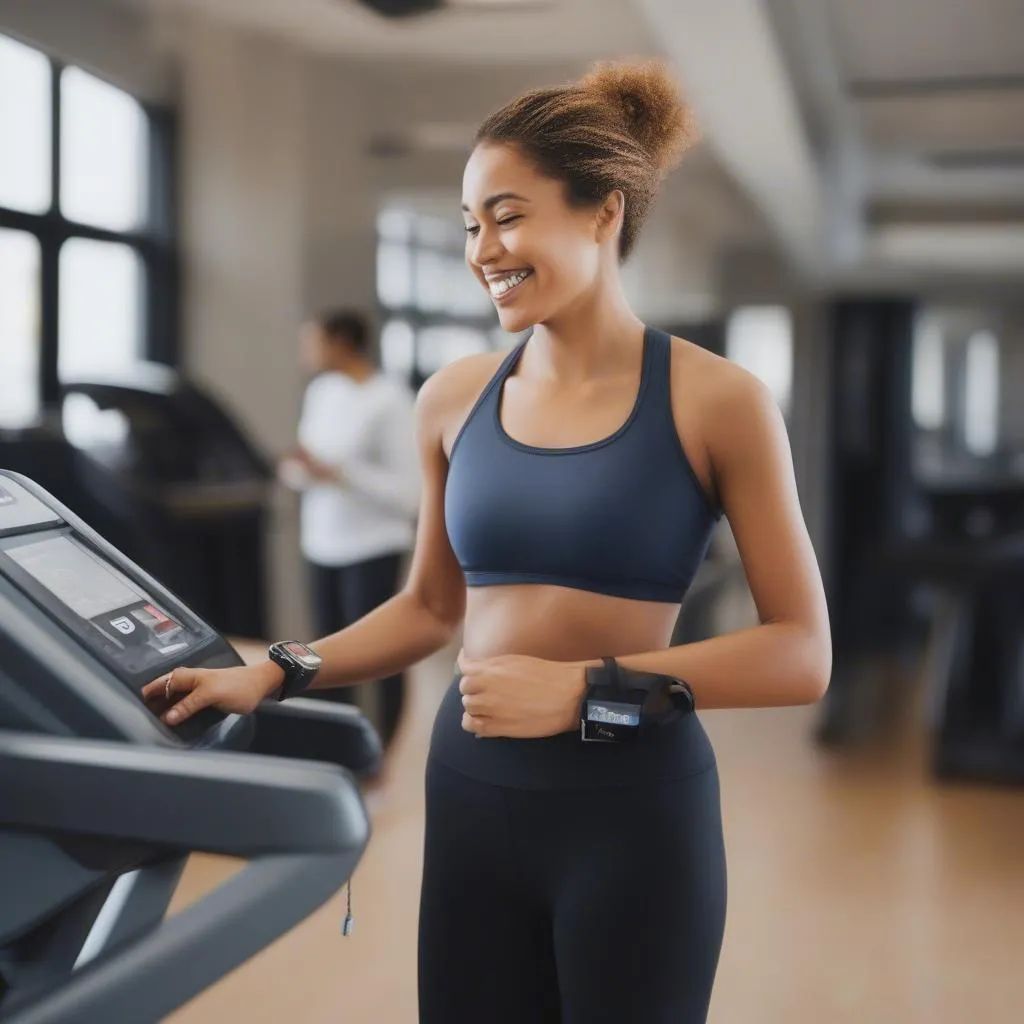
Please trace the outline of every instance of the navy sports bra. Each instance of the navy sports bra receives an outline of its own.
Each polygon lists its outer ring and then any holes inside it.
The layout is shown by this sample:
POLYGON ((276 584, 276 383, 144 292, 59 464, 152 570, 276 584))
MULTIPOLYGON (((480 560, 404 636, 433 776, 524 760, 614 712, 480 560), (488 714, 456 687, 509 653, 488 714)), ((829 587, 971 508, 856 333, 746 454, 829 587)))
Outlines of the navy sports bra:
POLYGON ((527 583, 556 585, 627 598, 679 603, 702 562, 720 511, 713 508, 681 445, 672 414, 670 387, 671 336, 647 327, 644 336, 642 372, 637 398, 626 422, 610 436, 590 444, 563 449, 528 446, 510 438, 499 421, 503 383, 516 367, 527 342, 523 342, 509 354, 474 406, 453 445, 445 495, 447 533, 469 586, 527 583))

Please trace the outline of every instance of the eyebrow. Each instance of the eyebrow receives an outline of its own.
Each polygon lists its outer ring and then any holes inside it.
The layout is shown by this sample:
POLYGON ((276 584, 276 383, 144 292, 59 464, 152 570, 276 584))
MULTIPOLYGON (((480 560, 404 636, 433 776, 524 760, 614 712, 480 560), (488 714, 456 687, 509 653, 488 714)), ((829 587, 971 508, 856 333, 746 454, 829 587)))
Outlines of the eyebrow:
MULTIPOLYGON (((517 200, 523 202, 530 202, 524 197, 512 192, 503 192, 491 196, 486 199, 483 204, 484 211, 488 211, 501 202, 505 200, 517 200)), ((471 212, 469 206, 463 202, 462 209, 465 212, 471 212)))

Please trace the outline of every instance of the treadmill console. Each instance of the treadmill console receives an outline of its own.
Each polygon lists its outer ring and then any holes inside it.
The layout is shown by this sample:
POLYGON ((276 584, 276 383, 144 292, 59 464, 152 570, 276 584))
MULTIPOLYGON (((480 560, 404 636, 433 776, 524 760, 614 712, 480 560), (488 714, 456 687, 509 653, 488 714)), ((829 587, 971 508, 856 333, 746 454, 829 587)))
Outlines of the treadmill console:
POLYGON ((173 613, 65 530, 0 541, 0 569, 88 646, 121 677, 132 682, 145 682, 157 675, 165 666, 177 664, 216 636, 211 629, 200 623, 186 620, 182 612, 173 613))
MULTIPOLYGON (((146 683, 178 666, 223 667, 242 663, 232 647, 214 630, 72 514, 24 479, 0 473, 0 597, 21 595, 40 612, 43 629, 73 657, 88 656, 135 695, 146 683)), ((169 733, 190 744, 202 739, 209 730, 231 719, 230 725, 239 729, 241 723, 210 708, 169 733)), ((8 641, 16 642, 19 633, 28 658, 34 657, 32 631, 14 630, 8 641)), ((209 738, 223 744, 222 729, 209 738)))

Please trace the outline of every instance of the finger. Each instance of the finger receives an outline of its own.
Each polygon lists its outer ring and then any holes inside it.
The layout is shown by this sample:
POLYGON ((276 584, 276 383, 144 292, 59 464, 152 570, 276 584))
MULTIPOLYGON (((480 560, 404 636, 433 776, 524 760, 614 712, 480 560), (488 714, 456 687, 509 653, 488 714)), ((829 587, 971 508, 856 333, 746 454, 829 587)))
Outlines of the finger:
POLYGON ((177 668, 164 679, 165 690, 169 695, 180 694, 187 694, 197 687, 200 677, 200 670, 189 668, 177 668))
POLYGON ((486 716, 492 709, 492 702, 487 696, 471 694, 463 696, 462 701, 464 711, 473 716, 486 716))
POLYGON ((160 696, 168 707, 173 707, 184 696, 190 693, 199 685, 202 675, 200 670, 176 668, 164 680, 164 688, 160 696))
MULTIPOLYGON (((210 692, 210 687, 201 685, 197 683, 196 688, 186 693, 164 716, 164 721, 171 725, 179 725, 184 721, 213 704, 215 698, 210 692)), ((174 676, 174 690, 180 692, 177 676, 174 676)))
POLYGON ((165 714, 164 719, 168 724, 176 725, 186 720, 213 703, 214 699, 210 694, 208 687, 204 688, 200 687, 189 693, 179 701, 165 714))
POLYGON ((486 686, 483 680, 480 676, 470 675, 464 675, 460 678, 459 687, 460 693, 465 696, 466 695, 482 693, 486 690, 486 686))
POLYGON ((153 698, 159 697, 163 698, 176 692, 182 693, 187 692, 194 687, 199 670, 184 668, 177 668, 172 671, 145 685, 141 692, 143 699, 147 700, 153 698))
POLYGON ((487 735, 490 724, 488 719, 478 716, 476 716, 465 713, 462 720, 462 728, 466 731, 481 736, 487 735))
POLYGON ((141 693, 143 700, 148 700, 164 696, 168 679, 171 673, 167 673, 148 683, 142 688, 141 693))

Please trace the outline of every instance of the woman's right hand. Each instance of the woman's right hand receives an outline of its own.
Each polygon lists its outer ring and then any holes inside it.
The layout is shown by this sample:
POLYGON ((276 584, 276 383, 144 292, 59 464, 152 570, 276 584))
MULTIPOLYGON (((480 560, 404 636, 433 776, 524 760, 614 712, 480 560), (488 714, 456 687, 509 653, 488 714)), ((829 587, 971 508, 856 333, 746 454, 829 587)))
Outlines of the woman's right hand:
POLYGON ((283 682, 283 671, 270 660, 256 665, 232 667, 224 669, 179 668, 147 684, 142 690, 143 701, 168 725, 177 726, 206 707, 213 707, 225 713, 249 714, 283 682))

